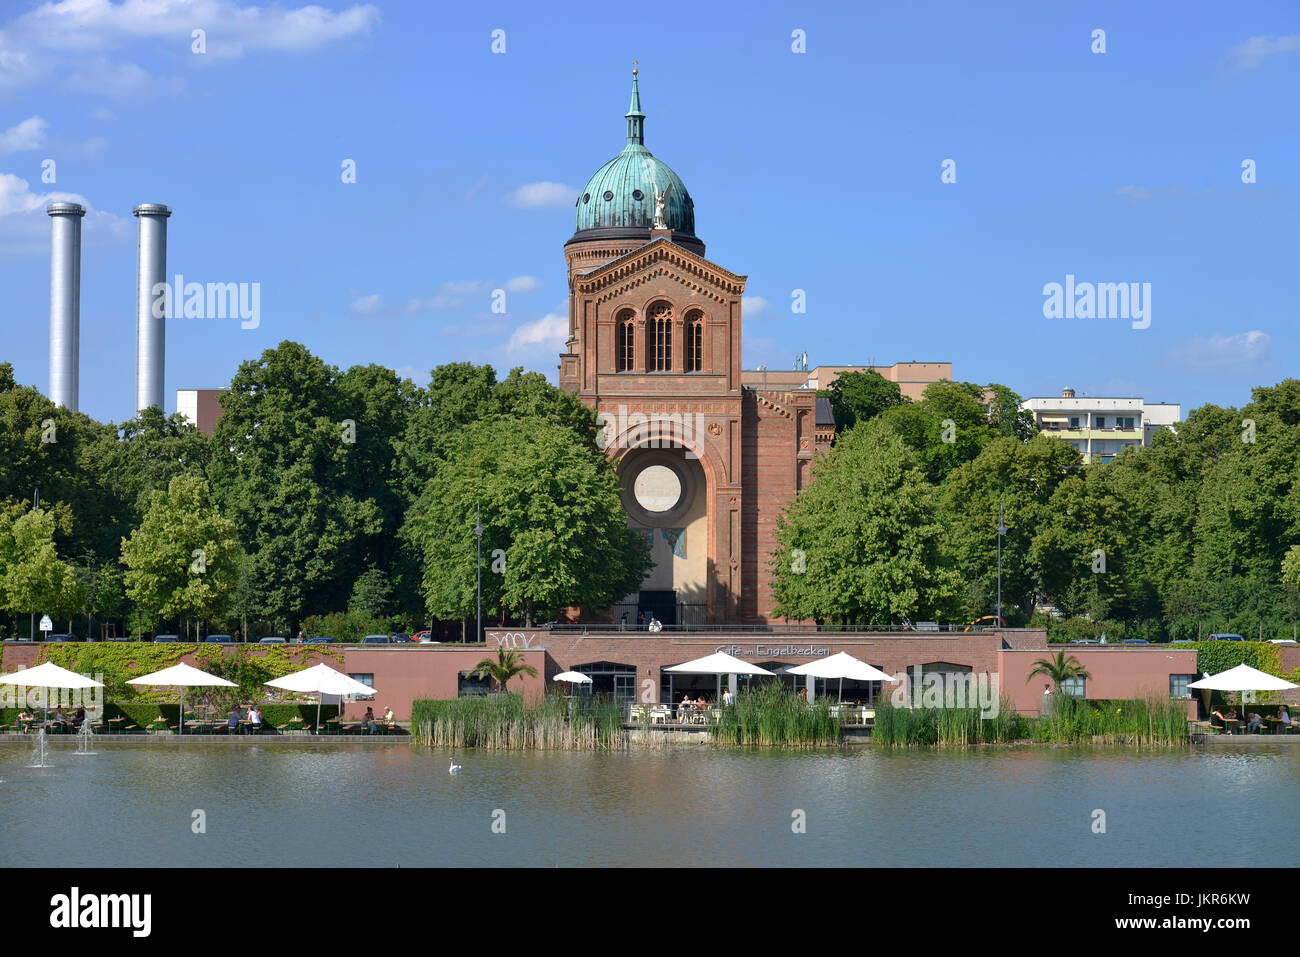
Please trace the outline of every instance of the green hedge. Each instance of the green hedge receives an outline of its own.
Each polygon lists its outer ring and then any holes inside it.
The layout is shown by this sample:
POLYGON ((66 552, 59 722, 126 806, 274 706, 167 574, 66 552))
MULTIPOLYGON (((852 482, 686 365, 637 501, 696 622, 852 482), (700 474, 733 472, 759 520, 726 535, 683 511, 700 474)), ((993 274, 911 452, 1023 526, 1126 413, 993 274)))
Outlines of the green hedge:
POLYGON ((1285 678, 1281 663, 1281 647, 1267 642, 1206 641, 1176 642, 1178 648, 1194 648, 1197 652, 1197 667, 1199 672, 1215 675, 1244 663, 1266 673, 1285 678))
MULTIPOLYGON (((325 645, 222 645, 202 643, 97 642, 42 644, 38 663, 50 661, 76 672, 102 676, 104 698, 120 702, 171 702, 177 698, 176 689, 129 685, 128 679, 173 666, 185 655, 192 653, 194 666, 235 682, 239 688, 205 692, 224 708, 238 701, 256 700, 266 693, 265 682, 309 667, 310 656, 322 656, 333 666, 342 669, 344 660, 344 650, 325 645)), ((3 662, 3 650, 0 646, 0 668, 3 662)))

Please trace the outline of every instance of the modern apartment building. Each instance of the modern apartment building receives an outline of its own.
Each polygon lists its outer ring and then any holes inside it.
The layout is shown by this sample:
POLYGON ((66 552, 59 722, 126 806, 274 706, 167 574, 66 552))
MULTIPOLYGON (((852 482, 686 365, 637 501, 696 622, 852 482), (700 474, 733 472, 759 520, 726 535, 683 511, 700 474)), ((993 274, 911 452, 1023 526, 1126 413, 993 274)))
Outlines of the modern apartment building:
POLYGON ((1138 397, 1113 397, 1077 396, 1072 388, 1065 388, 1059 397, 1033 397, 1022 402, 1020 408, 1033 414, 1036 426, 1044 434, 1058 437, 1070 442, 1082 455, 1086 463, 1095 462, 1108 463, 1125 448, 1139 448, 1148 445, 1159 428, 1173 428, 1181 418, 1181 405, 1173 403, 1148 403, 1138 397))

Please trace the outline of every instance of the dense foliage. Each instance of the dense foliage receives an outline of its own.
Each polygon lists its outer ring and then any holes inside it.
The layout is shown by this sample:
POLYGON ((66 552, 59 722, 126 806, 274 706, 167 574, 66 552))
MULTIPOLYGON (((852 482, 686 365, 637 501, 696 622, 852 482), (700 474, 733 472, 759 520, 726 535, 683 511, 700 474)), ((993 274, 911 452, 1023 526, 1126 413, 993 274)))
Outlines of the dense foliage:
POLYGON ((609 604, 638 587, 646 561, 622 518, 614 469, 597 448, 595 412, 539 375, 516 369, 499 381, 493 368, 457 362, 432 370, 427 389, 376 365, 335 368, 291 341, 239 365, 213 437, 153 407, 124 424, 102 423, 55 406, 35 389, 17 384, 9 364, 0 364, 0 610, 3 635, 28 634, 34 617, 51 614, 56 630, 101 637, 104 630, 146 637, 158 632, 293 636, 305 622, 310 633, 349 639, 370 631, 414 630, 436 616, 453 621, 474 611, 473 504, 483 507, 485 609, 510 620, 581 604, 609 604), (493 573, 493 548, 509 556, 493 573))
POLYGON ((1227 630, 1253 638, 1293 638, 1300 615, 1300 380, 1290 379, 1252 391, 1252 401, 1240 409, 1206 406, 1193 410, 1174 430, 1160 429, 1147 448, 1125 451, 1108 464, 1084 464, 1077 450, 1061 439, 1031 434, 1023 415, 1011 413, 1017 397, 1003 386, 940 382, 929 387, 921 401, 892 403, 879 410, 865 400, 855 425, 840 432, 833 448, 813 469, 818 479, 787 508, 780 524, 775 590, 781 612, 795 618, 846 619, 872 624, 953 614, 967 621, 994 612, 997 591, 998 508, 1003 507, 1002 607, 1009 624, 1047 625, 1054 637, 1141 637, 1154 640, 1197 638, 1227 630), (1045 606, 1064 619, 1034 613, 1045 606))

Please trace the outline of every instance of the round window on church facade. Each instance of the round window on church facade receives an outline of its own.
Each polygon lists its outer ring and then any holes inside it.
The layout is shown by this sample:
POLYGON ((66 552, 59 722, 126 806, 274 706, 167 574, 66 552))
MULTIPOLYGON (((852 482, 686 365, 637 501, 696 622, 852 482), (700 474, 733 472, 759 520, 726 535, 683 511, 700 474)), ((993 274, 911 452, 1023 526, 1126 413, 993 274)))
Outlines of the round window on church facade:
POLYGON ((682 483, 676 472, 672 469, 661 465, 650 465, 637 475, 633 484, 633 493, 638 504, 648 512, 659 513, 670 511, 680 502, 682 493, 682 483))
POLYGON ((607 201, 611 201, 614 195, 612 191, 604 191, 603 198, 607 201))

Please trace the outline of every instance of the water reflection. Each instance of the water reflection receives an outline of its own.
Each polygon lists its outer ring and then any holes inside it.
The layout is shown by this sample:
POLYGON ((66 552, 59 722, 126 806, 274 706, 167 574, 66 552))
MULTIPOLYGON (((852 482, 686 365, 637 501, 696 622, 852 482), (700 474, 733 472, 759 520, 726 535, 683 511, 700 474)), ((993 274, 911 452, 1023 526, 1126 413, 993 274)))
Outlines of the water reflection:
POLYGON ((30 769, 28 747, 1 744, 0 864, 212 866, 373 864, 378 865, 739 865, 864 866, 1184 865, 1212 859, 1218 866, 1295 864, 1300 838, 1294 807, 1300 773, 1300 748, 1158 752, 1021 748, 947 752, 884 752, 868 749, 798 753, 695 749, 607 754, 456 752, 463 774, 447 774, 449 752, 407 747, 223 747, 181 744, 164 747, 101 747, 93 758, 74 761, 70 750, 53 747, 49 769, 30 769), (207 834, 191 833, 191 811, 206 811, 207 834), (1092 833, 1092 812, 1105 810, 1107 833, 1092 833), (490 829, 497 808, 506 812, 506 835, 490 829), (806 814, 806 834, 792 833, 792 812, 806 814), (72 818, 49 809, 78 807, 72 818))

